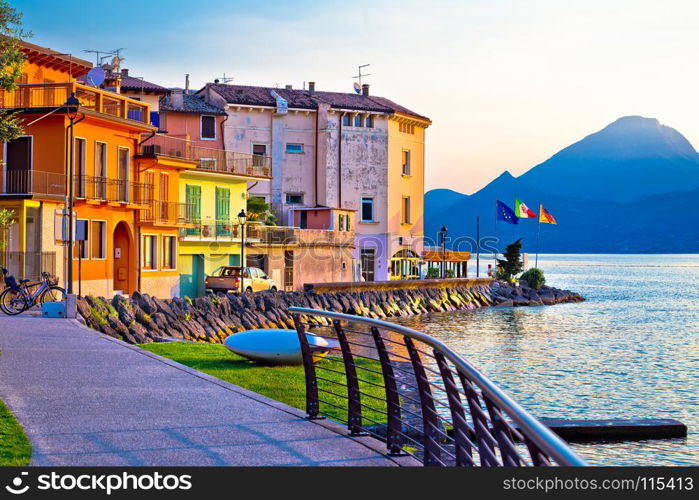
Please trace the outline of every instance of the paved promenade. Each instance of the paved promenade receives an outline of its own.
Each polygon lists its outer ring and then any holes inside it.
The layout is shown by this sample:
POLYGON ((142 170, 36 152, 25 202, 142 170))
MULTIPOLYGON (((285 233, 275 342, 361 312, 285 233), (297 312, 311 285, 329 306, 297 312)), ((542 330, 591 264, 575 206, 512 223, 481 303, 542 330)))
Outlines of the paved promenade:
POLYGON ((85 329, 72 320, 48 319, 27 315, 11 318, 0 314, 0 395, 24 426, 34 449, 32 465, 149 465, 153 466, 216 465, 392 466, 397 464, 379 453, 381 444, 369 438, 351 439, 341 434, 343 428, 329 423, 318 424, 304 420, 300 411, 120 342, 85 329))

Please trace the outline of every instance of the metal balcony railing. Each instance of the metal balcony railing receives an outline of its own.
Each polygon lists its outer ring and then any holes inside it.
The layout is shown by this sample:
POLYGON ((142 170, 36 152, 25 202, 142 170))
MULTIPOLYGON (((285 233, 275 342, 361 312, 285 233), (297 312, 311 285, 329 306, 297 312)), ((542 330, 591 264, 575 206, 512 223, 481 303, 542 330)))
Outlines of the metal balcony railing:
POLYGON ((15 90, 0 90, 0 108, 49 108, 63 106, 73 91, 80 102, 82 109, 88 110, 119 118, 145 123, 149 123, 149 106, 140 102, 118 94, 73 82, 66 83, 36 84, 19 84, 15 90))
POLYGON ((290 311, 293 315, 301 347, 306 379, 306 412, 309 419, 317 419, 330 412, 332 417, 346 424, 350 435, 371 435, 385 442, 388 455, 412 454, 426 466, 582 466, 586 464, 565 442, 523 408, 476 368, 441 342, 423 333, 387 322, 339 313, 292 307, 290 311), (328 339, 328 346, 321 347, 309 341, 309 334, 328 339), (370 394, 365 390, 371 386, 380 390, 374 391, 370 394))
POLYGON ((34 170, 17 170, 7 169, 0 178, 1 187, 0 193, 4 195, 16 195, 55 196, 65 196, 66 192, 66 177, 64 174, 34 170))
POLYGON ((119 179, 112 179, 105 177, 83 176, 74 176, 73 194, 75 198, 99 201, 106 201, 112 203, 121 203, 137 205, 147 205, 152 203, 153 199, 154 186, 151 184, 135 182, 119 179))
POLYGON ((147 139, 141 146, 140 154, 148 156, 161 155, 197 161, 199 169, 215 172, 263 178, 271 176, 271 157, 203 147, 188 139, 158 134, 147 139))
POLYGON ((195 224, 199 224, 199 222, 195 217, 195 206, 192 204, 156 200, 151 202, 148 209, 141 211, 141 220, 145 222, 182 225, 195 224))

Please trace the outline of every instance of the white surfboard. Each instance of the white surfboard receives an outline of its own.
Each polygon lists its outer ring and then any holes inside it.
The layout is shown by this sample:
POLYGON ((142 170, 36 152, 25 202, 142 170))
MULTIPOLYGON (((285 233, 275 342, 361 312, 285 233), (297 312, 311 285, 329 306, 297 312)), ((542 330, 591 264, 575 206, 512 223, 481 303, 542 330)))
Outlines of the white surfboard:
MULTIPOLYGON (((256 330, 249 330, 232 335, 226 338, 224 345, 232 352, 248 359, 268 364, 276 364, 297 365, 303 363, 298 335, 295 330, 279 329, 260 329, 256 330)), ((324 347, 336 347, 338 343, 311 334, 307 334, 309 344, 324 347)), ((316 351, 313 356, 316 361, 325 356, 328 352, 316 351)))

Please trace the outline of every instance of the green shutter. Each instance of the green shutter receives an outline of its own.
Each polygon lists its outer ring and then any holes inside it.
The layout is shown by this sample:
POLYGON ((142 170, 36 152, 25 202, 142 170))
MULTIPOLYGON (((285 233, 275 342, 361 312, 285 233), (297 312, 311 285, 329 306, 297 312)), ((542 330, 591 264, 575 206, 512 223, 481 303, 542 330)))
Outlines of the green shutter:
POLYGON ((230 189, 217 187, 216 190, 216 209, 217 231, 220 236, 230 236, 231 232, 230 211, 230 189))
MULTIPOLYGON (((186 184, 186 202, 192 206, 192 216, 196 223, 199 224, 201 220, 201 186, 186 184)), ((201 227, 196 227, 194 228, 187 228, 187 235, 200 235, 201 227)))

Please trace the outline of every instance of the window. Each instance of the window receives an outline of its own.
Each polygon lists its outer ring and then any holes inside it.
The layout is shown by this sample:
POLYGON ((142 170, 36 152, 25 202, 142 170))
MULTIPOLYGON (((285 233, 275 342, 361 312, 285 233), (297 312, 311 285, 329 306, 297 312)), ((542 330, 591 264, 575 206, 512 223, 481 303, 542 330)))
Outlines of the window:
POLYGON ((125 202, 129 201, 127 180, 129 180, 129 172, 130 164, 129 149, 120 147, 118 149, 118 172, 117 179, 118 177, 117 190, 117 200, 109 200, 114 201, 125 202))
POLYGON ((357 127, 361 127, 362 125, 362 117, 360 114, 356 114, 354 118, 354 126, 357 127))
POLYGON ((295 193, 287 193, 286 196, 286 204, 296 204, 298 205, 303 204, 303 194, 295 193))
POLYGON ((215 116, 203 115, 201 117, 201 139, 208 140, 212 140, 216 139, 216 120, 215 116))
MULTIPOLYGON (((185 187, 185 194, 186 202, 191 208, 192 222, 195 224, 199 224, 201 220, 201 186, 187 184, 185 187)), ((186 229, 187 235, 192 236, 201 236, 200 232, 201 228, 197 227, 191 227, 186 229)))
POLYGON ((372 116, 370 115, 368 115, 365 120, 365 127, 369 128, 373 128, 374 124, 374 120, 372 116))
POLYGON ((339 214, 338 219, 338 231, 345 231, 345 215, 343 214, 339 214))
POLYGON ((75 138, 74 161, 74 195, 79 198, 85 198, 86 176, 86 140, 81 138, 75 138))
POLYGON ((104 221, 93 220, 91 223, 90 234, 91 238, 90 249, 91 259, 106 259, 106 222, 104 221))
POLYGON ((361 222, 374 222, 374 197, 362 197, 361 202, 361 222))
POLYGON ((299 143, 287 143, 286 146, 286 153, 291 154, 302 154, 304 151, 304 145, 299 143))
POLYGON ((94 189, 94 199, 104 200, 106 196, 107 158, 107 144, 102 142, 95 142, 95 148, 94 181, 91 183, 94 189))
POLYGON ((230 199, 230 189, 226 188, 216 187, 215 194, 215 210, 217 230, 217 236, 231 236, 230 199))
POLYGON ((344 113, 342 119, 342 125, 345 126, 350 126, 350 115, 346 113, 344 113))
POLYGON ((162 249, 162 269, 169 269, 171 270, 176 268, 175 264, 176 260, 176 237, 172 236, 163 236, 162 249))
POLYGON ((407 176, 411 175, 411 154, 410 150, 402 150, 402 175, 407 176))
POLYGON ((152 270, 157 269, 157 236, 153 235, 143 235, 143 261, 142 269, 152 270))
POLYGON ((264 158, 266 155, 267 146, 264 144, 253 144, 252 146, 253 162, 253 166, 258 167, 264 166, 264 158))
POLYGON ((361 272, 364 281, 374 281, 375 277, 375 249, 371 248, 362 248, 360 252, 361 272))
POLYGON ((402 200, 402 223, 405 224, 410 224, 410 197, 408 196, 404 196, 402 200))

